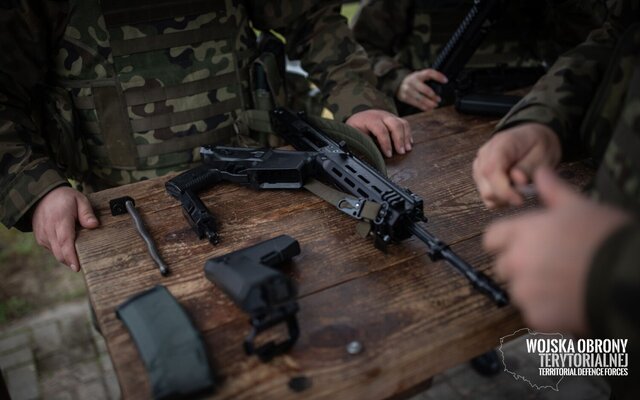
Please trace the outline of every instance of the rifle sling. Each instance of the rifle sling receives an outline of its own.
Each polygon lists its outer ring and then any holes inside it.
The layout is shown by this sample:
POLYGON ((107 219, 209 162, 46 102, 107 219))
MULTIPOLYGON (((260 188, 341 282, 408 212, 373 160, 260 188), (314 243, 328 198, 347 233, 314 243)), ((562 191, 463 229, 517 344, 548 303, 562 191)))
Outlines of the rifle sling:
POLYGON ((330 187, 321 182, 311 178, 304 186, 304 188, 337 208, 344 213, 356 219, 360 220, 356 228, 357 233, 362 237, 366 237, 369 233, 371 229, 371 223, 375 220, 378 215, 381 205, 375 202, 359 198, 353 197, 345 193, 330 187))
POLYGON ((103 133, 107 158, 111 165, 119 165, 131 168, 138 168, 135 144, 132 139, 131 127, 126 109, 119 100, 121 95, 119 86, 94 87, 93 91, 93 96, 97 112, 100 117, 98 124, 99 130, 103 133))

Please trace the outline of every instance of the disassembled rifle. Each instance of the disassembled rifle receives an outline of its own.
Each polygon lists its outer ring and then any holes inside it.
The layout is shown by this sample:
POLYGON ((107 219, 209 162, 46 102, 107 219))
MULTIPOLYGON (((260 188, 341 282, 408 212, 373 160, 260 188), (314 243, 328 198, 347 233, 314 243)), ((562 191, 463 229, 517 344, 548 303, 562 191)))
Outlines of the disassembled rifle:
POLYGON ((353 218, 363 221, 369 228, 364 234, 372 233, 376 247, 383 250, 389 243, 402 241, 414 235, 428 246, 428 254, 433 261, 444 259, 463 275, 477 290, 491 298, 499 307, 508 304, 508 295, 490 277, 476 270, 461 258, 446 244, 418 224, 428 221, 423 211, 423 200, 408 189, 400 187, 376 170, 347 151, 345 143, 337 143, 323 132, 311 125, 304 116, 279 107, 271 112, 272 129, 298 151, 217 147, 203 147, 201 151, 204 164, 174 177, 166 183, 167 192, 181 202, 186 217, 199 237, 218 238, 214 217, 198 197, 197 192, 223 181, 242 184, 255 189, 294 189, 318 185, 314 178, 328 183, 347 193, 327 187, 313 191, 353 218))

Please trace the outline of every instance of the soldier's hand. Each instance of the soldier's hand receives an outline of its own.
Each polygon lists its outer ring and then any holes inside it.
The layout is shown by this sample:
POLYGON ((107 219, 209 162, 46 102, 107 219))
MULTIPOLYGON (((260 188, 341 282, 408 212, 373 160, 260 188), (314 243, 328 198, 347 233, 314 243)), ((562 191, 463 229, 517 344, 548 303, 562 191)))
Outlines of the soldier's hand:
POLYGON ((595 253, 607 237, 632 218, 616 209, 598 204, 577 193, 546 166, 536 170, 534 181, 540 196, 547 208, 543 210, 530 212, 524 215, 496 222, 489 227, 484 236, 484 246, 487 251, 496 254, 495 272, 508 282, 508 287, 513 303, 520 308, 529 327, 548 332, 562 331, 580 334, 587 334, 586 303, 586 287, 588 271, 595 253))
POLYGON ((58 261, 65 264, 75 271, 79 271, 80 265, 75 249, 76 227, 76 221, 79 221, 80 225, 86 228, 96 228, 99 223, 87 198, 81 193, 69 187, 58 187, 50 192, 41 199, 35 208, 32 218, 32 227, 37 243, 51 251, 58 261))
POLYGON ((389 112, 381 110, 367 110, 354 114, 346 120, 346 124, 361 131, 365 134, 374 136, 381 150, 386 157, 391 157, 393 148, 398 154, 404 154, 412 149, 413 138, 409 124, 407 121, 389 112))
POLYGON ((446 76, 436 70, 428 68, 410 73, 404 78, 397 91, 396 96, 399 100, 423 111, 425 111, 436 108, 442 99, 425 82, 432 80, 444 84, 448 82, 446 76))
POLYGON ((473 177, 482 200, 488 208, 495 208, 510 205, 520 205, 523 201, 521 194, 517 191, 517 187, 528 183, 536 169, 542 166, 555 167, 561 159, 561 147, 557 135, 547 126, 535 123, 526 123, 506 130, 497 134, 480 148, 473 163, 473 177))

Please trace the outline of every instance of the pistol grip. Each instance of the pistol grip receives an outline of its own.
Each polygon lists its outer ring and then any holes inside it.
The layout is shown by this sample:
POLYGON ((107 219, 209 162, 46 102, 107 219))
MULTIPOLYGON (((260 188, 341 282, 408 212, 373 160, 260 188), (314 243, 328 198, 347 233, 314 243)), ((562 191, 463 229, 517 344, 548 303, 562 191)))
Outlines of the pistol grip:
POLYGON ((184 172, 169 180, 165 185, 167 192, 173 197, 181 202, 182 210, 185 217, 194 231, 201 240, 205 237, 213 244, 219 243, 219 236, 217 230, 217 222, 208 209, 197 195, 198 191, 220 182, 221 178, 219 171, 205 166, 200 166, 184 172))

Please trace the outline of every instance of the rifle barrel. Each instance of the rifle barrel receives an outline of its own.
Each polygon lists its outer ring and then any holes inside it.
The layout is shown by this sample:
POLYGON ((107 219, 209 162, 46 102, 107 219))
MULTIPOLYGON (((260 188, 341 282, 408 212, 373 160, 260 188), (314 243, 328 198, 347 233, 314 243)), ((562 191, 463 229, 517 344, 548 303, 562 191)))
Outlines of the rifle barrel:
POLYGON ((509 303, 509 299, 507 294, 498 284, 485 274, 476 270, 459 256, 447 245, 439 239, 416 223, 409 224, 409 229, 414 235, 428 246, 430 251, 430 257, 434 260, 443 259, 460 272, 473 286, 477 290, 492 299, 495 304, 501 307, 509 303))

